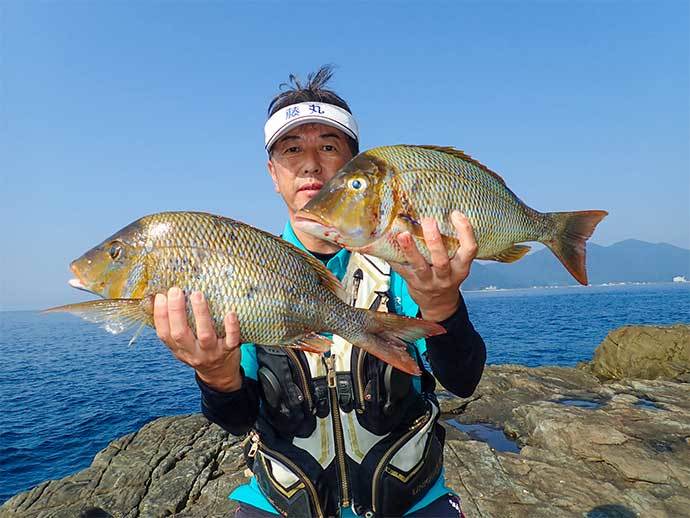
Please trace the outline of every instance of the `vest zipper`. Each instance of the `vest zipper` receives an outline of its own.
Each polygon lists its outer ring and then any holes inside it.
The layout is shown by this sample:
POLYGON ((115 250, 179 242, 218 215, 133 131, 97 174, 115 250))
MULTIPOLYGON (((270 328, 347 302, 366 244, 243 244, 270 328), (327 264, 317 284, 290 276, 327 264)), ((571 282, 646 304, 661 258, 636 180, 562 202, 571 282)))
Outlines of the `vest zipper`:
POLYGON ((433 414, 429 409, 426 413, 418 418, 410 425, 409 430, 390 447, 383 456, 377 465, 372 480, 372 511, 376 514, 377 502, 377 496, 380 474, 383 469, 389 462, 392 457, 405 442, 427 424, 433 414))
POLYGON ((357 385, 358 405, 358 413, 363 413, 365 409, 365 400, 364 389, 365 389, 363 381, 364 376, 362 372, 364 363, 364 359, 367 353, 361 349, 358 352, 357 364, 355 376, 357 385))
POLYGON ((285 348, 285 350, 289 356, 293 359, 293 361, 296 365, 299 372, 303 392, 308 404, 309 412, 313 412, 314 408, 310 391, 308 386, 306 374, 304 370, 303 366, 299 359, 297 354, 289 348, 285 348))
POLYGON ((268 447, 263 443, 261 443, 258 433, 254 432, 251 437, 252 445, 249 455, 252 458, 256 455, 257 451, 265 452, 276 458, 281 462, 289 467, 296 473, 298 477, 304 484, 311 496, 312 501, 316 509, 316 515, 320 518, 324 517, 315 486, 302 470, 286 456, 268 447))
POLYGON ((345 455, 345 449, 342 425, 338 400, 335 364, 335 356, 331 355, 327 358, 323 358, 327 368, 327 379, 331 402, 331 411, 335 443, 335 450, 340 484, 341 494, 340 503, 341 507, 350 507, 349 488, 345 455))

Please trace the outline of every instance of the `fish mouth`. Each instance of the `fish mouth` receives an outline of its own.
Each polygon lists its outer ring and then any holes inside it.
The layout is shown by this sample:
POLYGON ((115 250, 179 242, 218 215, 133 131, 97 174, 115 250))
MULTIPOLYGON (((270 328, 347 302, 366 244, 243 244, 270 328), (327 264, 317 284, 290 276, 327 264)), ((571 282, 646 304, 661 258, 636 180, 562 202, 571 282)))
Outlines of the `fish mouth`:
POLYGON ((84 291, 88 293, 99 295, 99 294, 92 290, 86 287, 80 278, 79 273, 75 264, 74 263, 70 265, 70 268, 76 277, 68 280, 68 284, 72 287, 79 290, 84 291))
POLYGON ((73 278, 68 281, 69 285, 74 288, 83 291, 93 294, 95 294, 95 292, 94 292, 83 285, 81 281, 77 278, 73 278))
POLYGON ((302 209, 303 210, 298 211, 295 217, 295 226, 299 229, 310 234, 336 243, 341 245, 341 237, 339 231, 326 220, 322 217, 302 209))
POLYGON ((311 213, 308 209, 300 209, 296 214, 296 221, 300 222, 305 221, 318 223, 323 226, 332 228, 328 221, 324 218, 316 214, 311 213))

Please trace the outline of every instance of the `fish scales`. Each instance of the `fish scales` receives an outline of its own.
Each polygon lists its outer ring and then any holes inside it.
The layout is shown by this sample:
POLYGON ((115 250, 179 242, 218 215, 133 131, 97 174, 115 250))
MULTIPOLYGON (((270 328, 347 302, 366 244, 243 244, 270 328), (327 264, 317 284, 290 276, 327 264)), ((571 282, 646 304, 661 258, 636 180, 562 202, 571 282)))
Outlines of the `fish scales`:
POLYGON ((448 216, 453 209, 459 210, 467 216, 475 231, 477 239, 479 259, 490 257, 506 248, 506 240, 516 243, 531 239, 545 227, 544 217, 524 204, 520 199, 494 176, 484 170, 473 162, 460 160, 454 156, 440 151, 430 150, 420 157, 406 148, 382 147, 372 151, 372 155, 394 164, 405 164, 395 176, 399 191, 405 193, 418 218, 431 217, 438 221, 441 233, 448 236, 455 236, 455 230, 448 216))
MULTIPOLYGON (((148 236, 151 241, 153 270, 161 273, 150 286, 149 292, 165 292, 170 286, 179 286, 187 295, 196 289, 204 292, 219 336, 224 336, 223 318, 229 311, 236 311, 243 324, 242 329, 243 339, 260 343, 282 343, 288 338, 308 332, 303 321, 320 318, 319 311, 325 296, 317 275, 288 249, 276 245, 271 238, 245 226, 224 220, 213 220, 193 214, 181 215, 175 214, 173 218, 154 216, 148 224, 148 236), (184 262, 179 260, 182 253, 185 258, 184 262), (320 297, 311 296, 315 291, 320 297)), ((191 307, 187 307, 190 324, 195 324, 191 307)))
MULTIPOLYGON (((99 295, 105 299, 51 308, 47 311, 67 311, 93 322, 101 323, 109 332, 118 333, 136 325, 153 324, 153 296, 176 285, 188 296, 196 290, 204 294, 217 336, 225 336, 224 318, 231 311, 236 313, 240 324, 241 341, 267 345, 297 347, 310 352, 326 352, 332 343, 318 333, 336 334, 405 372, 418 375, 420 371, 415 359, 409 354, 406 342, 445 332, 443 326, 422 320, 350 307, 339 298, 340 283, 318 260, 275 236, 237 221, 204 213, 170 212, 146 216, 130 224, 72 262, 71 267, 77 278, 69 282, 73 286, 99 295)), ((187 298, 186 316, 192 330, 197 329, 194 314, 187 298)))
POLYGON ((600 221, 607 215, 607 211, 595 210, 567 212, 539 212, 528 206, 510 190, 500 176, 459 150, 447 147, 398 145, 379 147, 360 153, 344 166, 297 215, 296 226, 303 231, 356 251, 397 263, 409 263, 411 259, 402 249, 397 236, 408 231, 416 246, 427 262, 432 263, 421 223, 424 218, 434 218, 450 258, 462 246, 450 216, 455 209, 462 212, 472 226, 477 244, 477 258, 506 262, 518 261, 530 248, 519 243, 537 241, 547 245, 578 282, 587 284, 585 244, 600 221))

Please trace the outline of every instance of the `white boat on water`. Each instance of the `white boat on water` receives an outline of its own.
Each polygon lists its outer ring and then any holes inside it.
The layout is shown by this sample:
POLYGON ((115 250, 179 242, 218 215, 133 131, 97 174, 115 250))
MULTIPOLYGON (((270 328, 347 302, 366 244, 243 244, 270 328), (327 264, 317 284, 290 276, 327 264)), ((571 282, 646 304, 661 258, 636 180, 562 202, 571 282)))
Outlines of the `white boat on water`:
POLYGON ((674 277, 673 278, 673 282, 678 283, 685 283, 690 282, 690 281, 687 280, 685 276, 676 276, 674 277))

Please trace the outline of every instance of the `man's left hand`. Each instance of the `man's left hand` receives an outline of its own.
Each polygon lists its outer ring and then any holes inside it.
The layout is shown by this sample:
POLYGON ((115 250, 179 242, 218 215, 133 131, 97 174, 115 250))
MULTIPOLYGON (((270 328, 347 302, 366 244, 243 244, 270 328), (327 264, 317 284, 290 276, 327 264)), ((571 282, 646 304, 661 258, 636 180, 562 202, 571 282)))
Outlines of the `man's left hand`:
POLYGON ((453 211, 451 217, 460 245, 454 256, 450 258, 435 220, 431 218, 423 218, 421 222, 425 243, 430 253, 432 264, 428 264, 424 256, 420 253, 409 232, 403 232, 397 236, 397 240, 409 264, 404 265, 392 263, 391 267, 405 279, 410 295, 420 308, 421 315, 424 319, 437 322, 447 319, 457 310, 460 300, 459 287, 469 274, 472 261, 476 256, 478 248, 471 225, 467 217, 458 211, 453 211))

